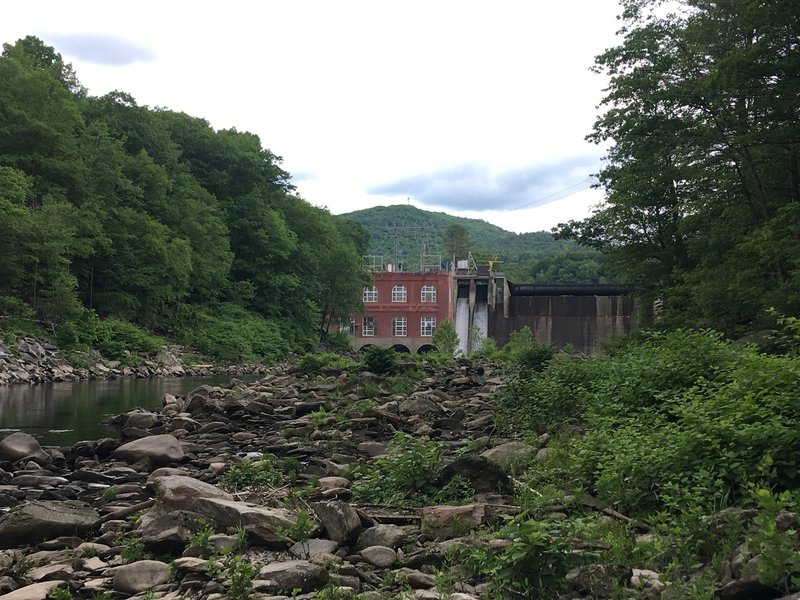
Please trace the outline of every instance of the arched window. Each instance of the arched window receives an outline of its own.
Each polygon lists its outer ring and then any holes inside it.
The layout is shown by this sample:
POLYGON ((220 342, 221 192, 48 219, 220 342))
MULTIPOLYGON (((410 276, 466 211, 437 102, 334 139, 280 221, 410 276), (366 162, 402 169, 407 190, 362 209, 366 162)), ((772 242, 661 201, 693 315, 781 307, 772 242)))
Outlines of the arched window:
POLYGON ((392 289, 392 302, 407 302, 407 290, 405 286, 397 284, 392 289))
POLYGON ((437 300, 437 294, 435 286, 431 284, 427 284, 422 287, 421 292, 421 302, 426 303, 435 303, 437 300))
POLYGON ((374 286, 364 287, 363 294, 363 302, 367 303, 376 302, 378 301, 378 289, 374 286))

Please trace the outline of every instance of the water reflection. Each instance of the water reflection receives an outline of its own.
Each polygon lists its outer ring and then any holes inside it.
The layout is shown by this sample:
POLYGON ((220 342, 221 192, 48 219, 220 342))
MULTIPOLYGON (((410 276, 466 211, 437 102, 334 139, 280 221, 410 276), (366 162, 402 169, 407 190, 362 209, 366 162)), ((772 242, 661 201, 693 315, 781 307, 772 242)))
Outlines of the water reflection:
MULTIPOLYGON (((21 430, 36 436, 43 445, 70 445, 77 441, 107 437, 116 437, 116 429, 99 424, 103 419, 138 407, 149 409, 161 406, 163 394, 182 395, 202 384, 225 385, 231 380, 228 376, 148 379, 133 379, 103 380, 31 385, 16 385, 0 387, 0 438, 9 430, 21 430)), ((238 378, 252 381, 257 377, 238 378)))

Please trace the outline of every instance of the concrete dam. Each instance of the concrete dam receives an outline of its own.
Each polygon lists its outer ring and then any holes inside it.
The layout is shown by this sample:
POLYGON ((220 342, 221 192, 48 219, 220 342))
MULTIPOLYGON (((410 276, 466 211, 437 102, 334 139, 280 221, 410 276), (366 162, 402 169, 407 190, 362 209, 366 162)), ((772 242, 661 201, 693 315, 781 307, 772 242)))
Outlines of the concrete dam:
POLYGON ((568 346, 583 354, 594 354, 600 349, 603 342, 609 338, 628 334, 635 328, 639 305, 634 289, 618 285, 586 284, 553 285, 549 284, 515 284, 504 279, 495 278, 490 274, 456 276, 455 326, 460 340, 460 350, 465 354, 485 337, 493 338, 500 348, 509 341, 512 332, 529 327, 537 341, 561 348, 568 346))

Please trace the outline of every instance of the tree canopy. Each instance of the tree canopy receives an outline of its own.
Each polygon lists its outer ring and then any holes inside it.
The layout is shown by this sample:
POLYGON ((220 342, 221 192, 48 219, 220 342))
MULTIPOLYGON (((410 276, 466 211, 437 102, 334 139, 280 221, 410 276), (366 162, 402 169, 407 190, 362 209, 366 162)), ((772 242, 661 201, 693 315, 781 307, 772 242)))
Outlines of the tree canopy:
POLYGON ((670 13, 659 0, 623 0, 623 42, 596 57, 596 70, 611 77, 601 114, 588 139, 610 147, 599 180, 607 194, 605 204, 588 219, 561 225, 559 234, 600 250, 607 256, 612 272, 664 299, 669 322, 717 327, 732 333, 752 326, 769 306, 791 315, 800 311, 800 171, 797 164, 800 139, 800 15, 796 0, 777 0, 767 3, 751 0, 685 0, 669 4, 670 13))
POLYGON ((363 228, 304 202, 296 193, 279 157, 264 147, 256 134, 234 130, 214 130, 206 120, 169 110, 139 106, 131 95, 116 91, 101 97, 90 96, 58 53, 33 36, 5 46, 0 61, 0 279, 0 311, 26 303, 38 319, 54 329, 80 318, 85 311, 126 319, 162 333, 179 334, 209 314, 240 314, 224 305, 231 305, 277 323, 284 338, 291 343, 309 343, 325 323, 356 308, 361 289, 367 280, 360 258, 365 246, 363 228))

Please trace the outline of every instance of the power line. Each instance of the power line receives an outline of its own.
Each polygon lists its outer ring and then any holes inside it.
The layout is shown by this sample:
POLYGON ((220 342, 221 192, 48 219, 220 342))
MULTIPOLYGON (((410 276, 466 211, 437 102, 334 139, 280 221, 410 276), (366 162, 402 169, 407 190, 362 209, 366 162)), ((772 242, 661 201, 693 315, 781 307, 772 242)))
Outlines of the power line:
POLYGON ((524 203, 507 210, 513 211, 524 208, 537 207, 563 199, 588 189, 592 188, 593 182, 591 177, 587 177, 579 182, 530 202, 524 203))

